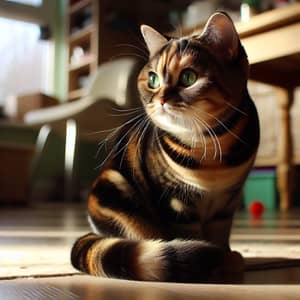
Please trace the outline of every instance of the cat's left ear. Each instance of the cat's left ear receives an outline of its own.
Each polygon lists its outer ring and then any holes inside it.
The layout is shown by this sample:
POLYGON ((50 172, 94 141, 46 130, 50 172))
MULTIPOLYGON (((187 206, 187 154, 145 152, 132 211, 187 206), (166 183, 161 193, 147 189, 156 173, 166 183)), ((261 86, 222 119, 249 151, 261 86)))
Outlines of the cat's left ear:
POLYGON ((147 25, 141 25, 141 32, 146 43, 148 49, 150 53, 150 57, 153 57, 162 47, 168 43, 168 40, 161 34, 157 31, 151 27, 147 25))
POLYGON ((200 37, 200 38, 205 40, 209 47, 214 51, 216 55, 222 58, 229 59, 233 59, 237 56, 239 49, 239 37, 232 20, 228 15, 222 12, 217 12, 211 16, 208 20, 200 37))

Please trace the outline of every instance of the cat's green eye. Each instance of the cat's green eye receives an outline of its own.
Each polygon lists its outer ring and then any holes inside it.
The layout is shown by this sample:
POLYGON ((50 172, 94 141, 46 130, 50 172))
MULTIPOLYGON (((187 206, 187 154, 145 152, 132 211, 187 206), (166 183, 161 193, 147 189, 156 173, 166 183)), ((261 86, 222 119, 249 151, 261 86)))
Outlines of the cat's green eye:
POLYGON ((197 73, 190 69, 186 69, 182 71, 179 78, 179 84, 185 87, 188 87, 192 85, 196 82, 197 78, 197 73))
POLYGON ((155 89, 159 87, 160 85, 160 83, 158 75, 154 72, 149 72, 148 83, 148 87, 152 89, 155 89))

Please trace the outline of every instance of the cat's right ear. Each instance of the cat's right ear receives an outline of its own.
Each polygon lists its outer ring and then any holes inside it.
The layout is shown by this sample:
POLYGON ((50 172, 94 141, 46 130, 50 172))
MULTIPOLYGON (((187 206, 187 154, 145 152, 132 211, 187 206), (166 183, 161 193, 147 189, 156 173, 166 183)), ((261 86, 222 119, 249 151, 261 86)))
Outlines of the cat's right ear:
POLYGON ((162 47, 168 43, 168 42, 167 38, 151 27, 147 25, 141 25, 141 32, 142 34, 150 54, 150 57, 153 57, 162 47))
POLYGON ((217 12, 211 16, 208 20, 202 33, 201 34, 200 38, 206 41, 209 46, 216 55, 224 59, 232 59, 236 57, 238 53, 239 49, 239 37, 234 25, 230 17, 226 13, 222 12, 217 12))

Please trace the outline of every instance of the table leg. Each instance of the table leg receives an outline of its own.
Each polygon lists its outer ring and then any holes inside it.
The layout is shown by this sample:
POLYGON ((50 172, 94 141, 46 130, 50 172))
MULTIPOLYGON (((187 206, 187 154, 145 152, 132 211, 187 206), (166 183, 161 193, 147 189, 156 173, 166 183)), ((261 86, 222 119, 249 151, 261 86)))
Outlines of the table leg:
POLYGON ((75 187, 74 182, 74 169, 76 150, 77 139, 78 131, 76 121, 72 119, 68 119, 66 123, 66 131, 65 154, 65 160, 64 193, 64 200, 68 201, 72 201, 74 196, 74 191, 75 187))
POLYGON ((279 138, 278 153, 277 176, 277 183, 280 199, 280 209, 283 211, 287 211, 291 206, 292 201, 293 181, 293 143, 291 134, 291 130, 290 109, 292 105, 293 101, 293 89, 279 89, 278 92, 278 101, 280 112, 280 127, 279 138))

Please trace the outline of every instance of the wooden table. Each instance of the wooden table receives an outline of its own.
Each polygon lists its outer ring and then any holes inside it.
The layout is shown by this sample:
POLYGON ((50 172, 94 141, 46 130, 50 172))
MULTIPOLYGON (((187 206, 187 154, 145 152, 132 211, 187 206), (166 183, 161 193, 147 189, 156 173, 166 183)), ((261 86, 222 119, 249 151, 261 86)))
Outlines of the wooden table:
POLYGON ((277 165, 277 182, 280 198, 280 209, 285 210, 291 207, 291 203, 293 188, 293 164, 298 163, 293 152, 293 141, 291 136, 290 111, 294 98, 294 91, 296 87, 300 85, 300 3, 296 3, 291 5, 255 16, 247 22, 240 22, 236 24, 236 27, 242 42, 248 54, 248 58, 251 66, 250 77, 252 79, 279 87, 279 92, 278 103, 280 111, 280 126, 277 165))

